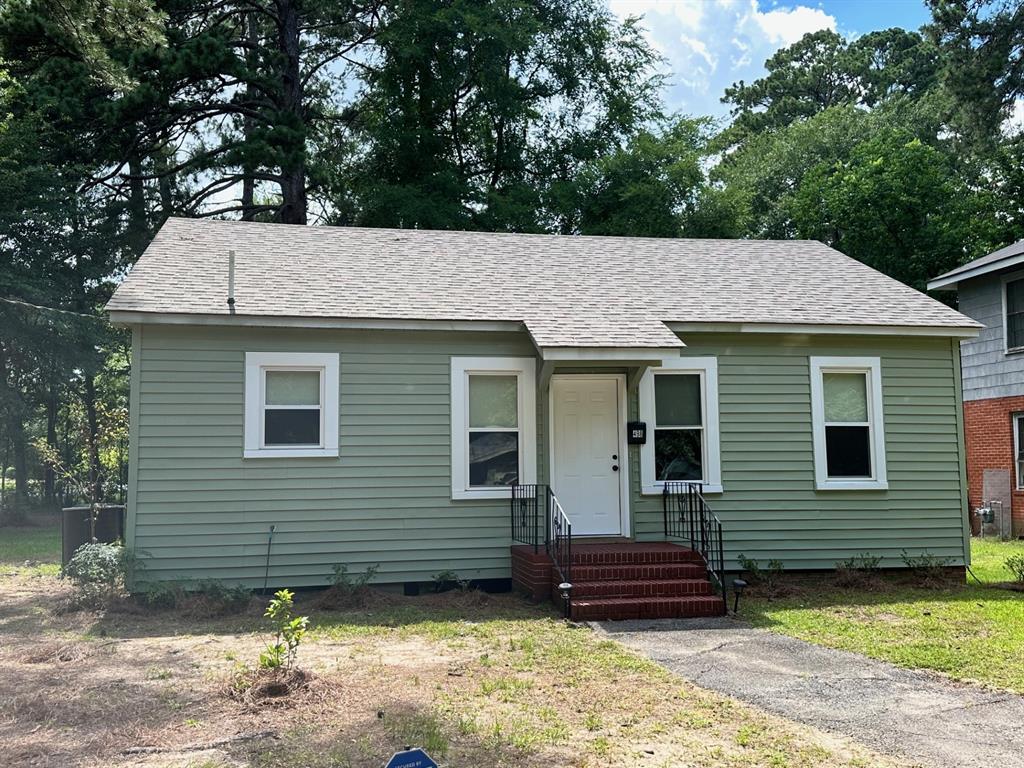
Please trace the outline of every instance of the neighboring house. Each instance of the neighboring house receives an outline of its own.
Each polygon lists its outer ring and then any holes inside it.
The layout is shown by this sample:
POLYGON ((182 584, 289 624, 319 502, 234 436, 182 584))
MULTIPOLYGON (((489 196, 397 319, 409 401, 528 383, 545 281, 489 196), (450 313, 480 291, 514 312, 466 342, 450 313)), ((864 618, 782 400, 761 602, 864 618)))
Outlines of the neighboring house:
POLYGON ((695 512, 715 532, 705 502, 722 523, 724 564, 702 547, 714 570, 735 569, 741 553, 762 563, 778 558, 789 569, 832 569, 836 561, 868 553, 901 567, 901 553, 926 551, 962 566, 968 557, 960 413, 959 341, 978 334, 977 322, 817 242, 611 238, 292 226, 174 218, 166 223, 107 306, 113 322, 132 328, 131 437, 128 544, 144 554, 148 578, 224 579, 252 585, 322 586, 337 562, 356 570, 378 563, 377 582, 412 584, 447 570, 469 579, 509 579, 514 541, 538 546, 521 548, 519 582, 547 583, 545 544, 559 560, 571 542, 578 581, 641 577, 639 566, 666 562, 649 594, 707 592, 703 587, 667 583, 691 575, 687 556, 661 545, 615 549, 622 542, 664 542, 695 512), (666 481, 699 482, 703 496, 675 487, 665 494, 666 481), (545 535, 548 513, 558 536, 545 535), (612 573, 601 567, 633 563, 612 573), (585 542, 603 536, 604 548, 585 542))
POLYGON ((928 285, 930 290, 954 290, 958 293, 960 311, 985 326, 978 336, 965 339, 961 346, 970 507, 975 508, 993 501, 1009 502, 1012 509, 1012 535, 1024 535, 1024 244, 1023 240, 934 278, 928 285))

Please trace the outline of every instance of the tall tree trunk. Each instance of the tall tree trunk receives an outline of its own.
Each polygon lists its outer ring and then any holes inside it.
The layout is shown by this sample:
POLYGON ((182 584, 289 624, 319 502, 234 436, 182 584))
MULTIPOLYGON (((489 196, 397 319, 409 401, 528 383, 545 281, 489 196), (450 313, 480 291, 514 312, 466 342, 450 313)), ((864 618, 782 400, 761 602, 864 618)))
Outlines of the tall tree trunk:
POLYGON ((147 239, 146 202, 144 181, 140 178, 143 172, 142 160, 136 155, 129 159, 129 172, 130 176, 128 213, 129 211, 130 243, 132 250, 136 253, 141 253, 145 246, 147 239))
POLYGON ((282 162, 280 187, 282 196, 280 219, 283 223, 307 224, 305 123, 303 105, 303 89, 300 57, 299 0, 277 0, 278 18, 278 41, 284 64, 281 75, 280 109, 294 134, 293 145, 290 151, 286 151, 282 162))
POLYGON ((0 520, 2 520, 6 497, 6 487, 7 473, 10 457, 10 444, 9 440, 5 439, 2 457, 0 460, 0 520))
MULTIPOLYGON (((57 441, 57 424, 59 397, 55 365, 51 363, 46 402, 46 436, 47 444, 56 452, 58 448, 57 441)), ((56 502, 55 472, 53 467, 48 463, 44 463, 44 471, 43 494, 46 505, 55 506, 56 502)))
MULTIPOLYGON (((246 146, 245 153, 245 161, 243 165, 243 176, 241 200, 242 207, 241 218, 245 221, 251 221, 255 219, 254 199, 255 193, 254 165, 251 161, 251 149, 248 144, 251 140, 254 123, 252 117, 247 114, 243 120, 243 133, 246 146)), ((258 43, 257 24, 256 12, 249 12, 246 21, 246 35, 249 46, 246 55, 247 65, 250 75, 248 79, 245 91, 245 96, 247 103, 251 104, 256 96, 251 81, 258 64, 256 47, 258 43)))
POLYGON ((19 415, 15 414, 9 423, 13 455, 14 478, 15 484, 13 512, 8 515, 8 519, 17 521, 23 517, 27 509, 28 503, 28 487, 29 483, 27 453, 27 442, 23 424, 19 415))
POLYGON ((87 442, 89 473, 89 485, 91 498, 87 500, 92 504, 102 499, 103 486, 99 456, 98 431, 98 416, 96 404, 95 376, 91 373, 87 373, 84 378, 83 401, 86 410, 87 432, 87 442))

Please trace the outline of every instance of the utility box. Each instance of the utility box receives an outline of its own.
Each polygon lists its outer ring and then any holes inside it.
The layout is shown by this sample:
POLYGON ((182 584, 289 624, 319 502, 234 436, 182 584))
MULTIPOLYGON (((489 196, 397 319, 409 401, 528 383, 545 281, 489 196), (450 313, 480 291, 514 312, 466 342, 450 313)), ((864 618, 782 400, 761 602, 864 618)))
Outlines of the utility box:
MULTIPOLYGON (((62 544, 62 564, 66 565, 78 548, 91 540, 91 526, 90 522, 91 510, 89 506, 62 508, 61 530, 62 544)), ((122 505, 98 505, 95 532, 96 540, 100 543, 112 543, 124 540, 126 507, 122 505)))

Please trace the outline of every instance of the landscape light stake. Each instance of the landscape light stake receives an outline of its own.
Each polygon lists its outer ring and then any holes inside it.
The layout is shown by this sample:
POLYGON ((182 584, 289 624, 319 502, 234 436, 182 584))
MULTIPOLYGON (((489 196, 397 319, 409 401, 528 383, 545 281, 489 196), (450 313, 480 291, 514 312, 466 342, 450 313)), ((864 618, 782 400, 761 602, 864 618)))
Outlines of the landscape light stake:
POLYGON ((747 587, 747 582, 741 579, 734 579, 732 583, 734 594, 734 603, 733 614, 738 613, 738 606, 740 597, 743 591, 747 587))

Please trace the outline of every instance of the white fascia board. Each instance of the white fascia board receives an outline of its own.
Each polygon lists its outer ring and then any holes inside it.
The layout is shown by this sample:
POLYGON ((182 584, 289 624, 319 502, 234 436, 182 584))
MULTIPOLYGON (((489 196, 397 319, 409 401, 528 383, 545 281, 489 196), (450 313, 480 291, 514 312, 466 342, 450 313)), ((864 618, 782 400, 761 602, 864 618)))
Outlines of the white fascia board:
POLYGON ((108 313, 111 323, 118 326, 150 324, 163 325, 182 325, 309 328, 374 330, 521 332, 524 328, 523 323, 515 321, 365 319, 310 317, 193 314, 187 313, 162 313, 132 312, 113 310, 108 313))
POLYGON ((541 347, 539 351, 542 359, 546 361, 559 362, 583 362, 606 361, 647 363, 660 362, 667 359, 679 358, 683 346, 678 347, 647 347, 643 348, 593 347, 541 347))
POLYGON ((981 327, 953 326, 907 326, 800 324, 666 322, 667 327, 678 333, 694 332, 749 333, 795 334, 802 335, 855 335, 878 336, 913 336, 967 338, 972 338, 979 335, 981 327))
POLYGON ((1006 257, 1002 259, 952 274, 940 276, 926 283, 928 290, 937 290, 941 289, 956 290, 959 282, 1024 264, 1024 253, 1018 253, 1006 257))

